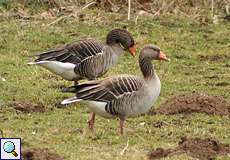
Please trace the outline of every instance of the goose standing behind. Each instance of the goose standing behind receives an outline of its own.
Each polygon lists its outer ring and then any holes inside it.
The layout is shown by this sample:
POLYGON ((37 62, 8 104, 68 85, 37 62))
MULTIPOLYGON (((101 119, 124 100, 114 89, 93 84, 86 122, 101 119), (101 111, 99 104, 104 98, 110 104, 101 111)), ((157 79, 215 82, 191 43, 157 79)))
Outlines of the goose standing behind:
MULTIPOLYGON (((139 65, 143 75, 143 78, 137 76, 129 75, 123 75, 112 77, 102 80, 92 81, 73 86, 65 89, 64 92, 69 92, 76 93, 76 96, 62 101, 62 104, 67 104, 83 100, 83 101, 87 103, 90 110, 94 113, 106 118, 119 117, 120 121, 120 133, 123 134, 123 127, 125 119, 129 117, 134 117, 141 114, 148 112, 152 105, 157 99, 160 93, 161 87, 160 79, 159 78, 154 70, 151 60, 162 60, 169 61, 165 54, 157 47, 152 45, 146 45, 141 51, 139 58, 139 65)), ((95 118, 95 114, 93 114, 88 121, 90 129, 93 129, 94 122, 95 118)))
POLYGON ((118 62, 120 56, 124 50, 128 50, 134 57, 136 50, 134 46, 134 40, 132 36, 128 31, 121 29, 115 29, 110 31, 107 36, 106 43, 104 44, 99 41, 92 39, 85 39, 68 44, 60 48, 55 49, 44 52, 35 56, 39 57, 33 62, 27 64, 34 64, 39 65, 47 69, 53 73, 58 75, 67 80, 71 81, 75 81, 75 84, 77 84, 79 80, 83 79, 94 80, 99 77, 106 73, 112 66, 118 62))

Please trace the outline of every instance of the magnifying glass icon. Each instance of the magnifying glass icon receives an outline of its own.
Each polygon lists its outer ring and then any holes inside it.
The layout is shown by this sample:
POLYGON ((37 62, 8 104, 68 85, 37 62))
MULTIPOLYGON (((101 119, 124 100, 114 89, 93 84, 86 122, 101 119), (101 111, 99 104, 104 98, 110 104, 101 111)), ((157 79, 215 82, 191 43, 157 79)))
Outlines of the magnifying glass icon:
POLYGON ((10 153, 14 156, 17 157, 18 155, 15 151, 15 146, 13 142, 9 141, 8 141, 3 144, 3 148, 5 152, 10 153))

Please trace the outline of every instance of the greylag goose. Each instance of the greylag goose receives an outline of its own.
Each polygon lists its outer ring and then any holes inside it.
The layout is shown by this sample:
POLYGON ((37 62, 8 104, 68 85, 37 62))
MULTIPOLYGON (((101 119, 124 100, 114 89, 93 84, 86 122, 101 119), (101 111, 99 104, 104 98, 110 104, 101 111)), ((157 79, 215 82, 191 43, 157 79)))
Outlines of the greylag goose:
POLYGON ((67 88, 65 88, 64 92, 76 93, 76 96, 62 101, 62 104, 67 104, 83 100, 83 101, 87 103, 89 108, 93 113, 90 117, 88 123, 90 129, 94 128, 93 127, 95 118, 95 114, 99 115, 106 118, 119 117, 120 121, 119 129, 121 134, 123 134, 123 127, 125 119, 129 117, 134 117, 141 114, 146 113, 150 109, 152 105, 157 99, 160 93, 161 87, 161 83, 159 78, 154 70, 151 60, 162 60, 169 61, 165 54, 157 47, 153 45, 146 45, 141 51, 139 58, 139 65, 144 78, 140 77, 131 75, 123 75, 112 77, 107 78, 102 80, 91 81, 77 85, 67 88))
POLYGON ((79 80, 83 79, 94 80, 99 77, 106 73, 112 66, 118 62, 120 56, 124 50, 128 50, 134 57, 135 54, 134 40, 132 36, 128 31, 121 29, 115 29, 110 31, 107 36, 106 43, 104 44, 100 42, 93 39, 85 39, 68 44, 60 48, 50 50, 37 55, 35 55, 39 57, 35 61, 27 64, 34 64, 39 65, 47 69, 53 73, 58 75, 67 80, 71 81, 75 81, 75 84, 77 84, 79 80))

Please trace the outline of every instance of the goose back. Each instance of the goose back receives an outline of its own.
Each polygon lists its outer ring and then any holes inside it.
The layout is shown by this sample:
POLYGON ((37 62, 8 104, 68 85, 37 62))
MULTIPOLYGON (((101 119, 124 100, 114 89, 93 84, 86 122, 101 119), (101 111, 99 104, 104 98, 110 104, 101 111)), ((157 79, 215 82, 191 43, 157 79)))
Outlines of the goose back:
POLYGON ((101 52, 101 53, 98 54, 94 56, 91 56, 85 59, 78 64, 76 66, 74 70, 75 72, 83 77, 93 80, 101 76, 107 72, 112 66, 118 62, 119 58, 119 53, 117 53, 111 49, 112 48, 105 45, 101 52))
POLYGON ((50 50, 37 55, 38 57, 35 61, 35 62, 44 61, 56 61, 66 63, 71 63, 76 64, 80 63, 84 60, 92 56, 98 55, 98 54, 102 52, 103 46, 104 45, 100 42, 93 39, 83 39, 85 40, 80 40, 66 45, 60 48, 50 50))

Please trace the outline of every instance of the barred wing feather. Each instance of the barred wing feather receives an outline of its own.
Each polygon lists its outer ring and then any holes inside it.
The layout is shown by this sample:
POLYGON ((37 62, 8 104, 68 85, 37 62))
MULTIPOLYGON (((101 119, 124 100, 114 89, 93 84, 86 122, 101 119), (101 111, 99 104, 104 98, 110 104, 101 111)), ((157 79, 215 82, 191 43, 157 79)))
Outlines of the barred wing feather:
POLYGON ((75 64, 77 64, 89 57, 94 56, 102 52, 103 46, 103 44, 93 39, 85 39, 83 40, 78 41, 65 45, 64 47, 52 50, 47 51, 37 55, 38 57, 35 61, 35 62, 44 61, 52 61, 67 62, 75 64))
POLYGON ((107 79, 95 81, 88 82, 72 87, 66 89, 67 92, 72 92, 76 93, 78 99, 94 101, 106 102, 110 102, 128 94, 132 94, 134 92, 139 90, 144 84, 143 80, 141 78, 134 76, 125 75, 125 76, 112 77, 107 79))

